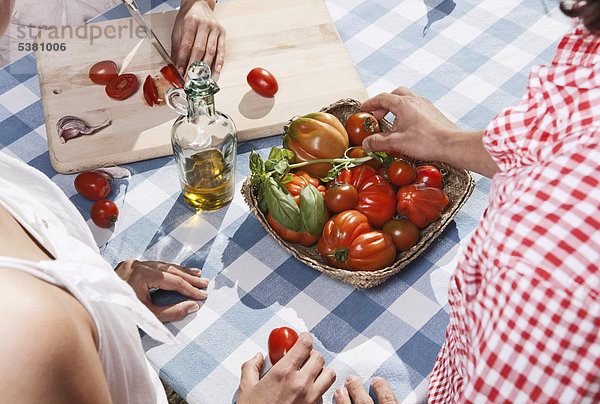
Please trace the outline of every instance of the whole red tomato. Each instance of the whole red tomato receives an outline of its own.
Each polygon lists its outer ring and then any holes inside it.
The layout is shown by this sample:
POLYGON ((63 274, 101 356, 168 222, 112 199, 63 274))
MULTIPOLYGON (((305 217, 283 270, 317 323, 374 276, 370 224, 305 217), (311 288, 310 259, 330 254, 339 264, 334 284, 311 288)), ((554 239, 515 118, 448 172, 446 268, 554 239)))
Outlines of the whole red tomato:
POLYGON ((92 220, 97 226, 105 228, 109 227, 114 224, 117 220, 119 212, 117 207, 112 201, 105 199, 97 201, 92 205, 91 212, 91 216, 92 220))
POLYGON ((129 74, 120 75, 114 78, 106 85, 105 90, 106 93, 109 97, 120 100, 125 99, 132 95, 137 88, 138 82, 137 77, 133 74, 129 74))
POLYGON ((110 193, 110 185, 108 179, 98 172, 90 171, 78 174, 74 181, 74 185, 77 192, 84 197, 91 200, 97 200, 105 198, 110 193))
POLYGON ((351 270, 374 271, 389 266, 394 262, 396 254, 396 248, 389 234, 371 229, 367 217, 356 210, 349 210, 336 215, 326 223, 321 237, 318 243, 318 250, 325 262, 335 267, 351 270))
POLYGON ((352 185, 343 183, 341 184, 335 184, 326 191, 325 196, 325 202, 328 209, 333 212, 337 213, 347 210, 354 209, 358 200, 358 192, 352 185))
POLYGON ((375 168, 365 165, 361 165, 341 172, 335 180, 336 183, 346 183, 354 186, 358 193, 358 200, 355 209, 366 215, 371 225, 375 227, 380 227, 394 216, 396 204, 396 196, 393 188, 387 180, 376 172, 375 168))
POLYGON ((440 172, 436 167, 429 165, 417 166, 417 175, 414 181, 415 184, 423 184, 429 187, 433 187, 442 189, 443 185, 442 176, 440 172))
POLYGON ((387 171, 388 177, 391 183, 397 186, 402 186, 407 185, 413 182, 417 176, 417 172, 415 166, 411 163, 406 160, 402 159, 395 159, 390 165, 387 171))
POLYGON ((397 205, 397 211, 399 215, 404 215, 412 222, 421 229, 439 218, 442 212, 449 202, 449 200, 445 193, 440 188, 428 187, 422 184, 412 184, 399 188, 397 195, 398 202, 397 205))
POLYGON ((383 226, 382 231, 390 234, 397 249, 401 251, 407 250, 416 244, 419 238, 419 229, 415 224, 407 220, 390 220, 383 226))
POLYGON ((291 349, 298 339, 298 335, 295 330, 288 327, 280 327, 272 330, 268 339, 268 348, 270 361, 274 365, 291 349))
POLYGON ((278 83, 275 77, 267 70, 263 68, 258 67, 253 69, 248 73, 247 77, 247 81, 250 86, 255 92, 264 97, 273 97, 277 93, 278 89, 278 83))
POLYGON ((359 112, 350 116, 345 126, 350 140, 350 145, 355 146, 360 146, 365 138, 375 133, 380 132, 380 128, 377 119, 372 115, 366 112, 359 112))
POLYGON ((118 76, 118 68, 115 62, 110 60, 107 60, 96 63, 90 69, 89 73, 89 77, 91 81, 97 84, 101 84, 105 85, 114 78, 118 76))

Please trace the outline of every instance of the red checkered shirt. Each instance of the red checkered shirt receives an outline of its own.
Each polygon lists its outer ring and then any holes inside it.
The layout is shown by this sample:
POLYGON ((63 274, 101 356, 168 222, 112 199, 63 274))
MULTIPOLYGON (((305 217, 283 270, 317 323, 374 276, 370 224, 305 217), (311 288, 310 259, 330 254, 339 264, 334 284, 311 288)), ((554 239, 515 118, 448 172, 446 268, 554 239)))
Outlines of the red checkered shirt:
POLYGON ((533 67, 526 93, 518 104, 501 112, 488 127, 482 140, 501 170, 493 177, 488 206, 481 221, 467 244, 456 271, 451 278, 449 293, 450 317, 445 343, 439 354, 430 381, 428 403, 468 402, 559 403, 600 403, 600 38, 580 27, 564 37, 551 65, 533 67))

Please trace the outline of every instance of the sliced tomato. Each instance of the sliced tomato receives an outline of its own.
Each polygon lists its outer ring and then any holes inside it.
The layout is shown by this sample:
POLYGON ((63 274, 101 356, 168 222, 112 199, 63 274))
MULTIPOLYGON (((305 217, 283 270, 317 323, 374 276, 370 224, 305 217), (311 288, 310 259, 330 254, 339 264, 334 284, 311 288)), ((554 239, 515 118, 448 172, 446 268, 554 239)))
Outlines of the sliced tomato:
POLYGON ((122 74, 111 80, 106 86, 105 90, 108 96, 112 98, 120 100, 125 99, 132 95, 135 91, 137 89, 138 83, 137 77, 133 74, 122 74))
POLYGON ((163 76, 175 87, 180 88, 184 87, 185 83, 183 79, 173 64, 169 64, 160 69, 160 71, 163 76))
POLYGON ((158 105, 159 102, 157 88, 154 80, 151 75, 148 75, 144 83, 143 87, 143 91, 144 97, 146 102, 149 106, 158 105))

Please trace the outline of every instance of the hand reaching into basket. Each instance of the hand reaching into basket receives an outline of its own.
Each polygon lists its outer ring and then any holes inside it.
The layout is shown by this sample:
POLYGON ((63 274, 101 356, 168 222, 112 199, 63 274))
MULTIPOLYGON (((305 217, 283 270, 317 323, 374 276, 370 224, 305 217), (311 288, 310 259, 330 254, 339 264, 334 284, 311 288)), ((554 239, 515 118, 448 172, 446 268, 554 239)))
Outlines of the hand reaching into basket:
POLYGON ((363 143, 363 147, 376 151, 390 151, 401 152, 421 160, 433 160, 442 161, 458 168, 463 168, 490 177, 498 171, 498 167, 482 144, 483 131, 469 131, 461 129, 453 123, 427 99, 416 94, 407 88, 400 87, 390 93, 382 93, 364 102, 360 108, 365 111, 371 111, 378 120, 382 118, 390 111, 395 117, 391 132, 374 134, 366 138, 363 143))

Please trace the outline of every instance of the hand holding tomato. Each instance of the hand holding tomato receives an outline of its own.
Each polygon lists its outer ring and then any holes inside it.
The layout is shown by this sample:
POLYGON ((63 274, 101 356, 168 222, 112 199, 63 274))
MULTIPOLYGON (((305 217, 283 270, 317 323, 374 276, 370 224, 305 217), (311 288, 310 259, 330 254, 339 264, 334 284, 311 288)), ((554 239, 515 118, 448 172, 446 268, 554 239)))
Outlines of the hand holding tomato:
POLYGON ((361 146, 366 137, 381 131, 377 119, 367 112, 358 112, 349 117, 345 126, 350 140, 350 145, 355 146, 361 146))
POLYGON ((220 73, 224 62, 226 39, 226 33, 224 28, 216 19, 213 12, 215 2, 191 0, 182 0, 173 27, 171 38, 172 43, 171 50, 171 56, 179 72, 184 77, 189 66, 195 61, 204 61, 214 73, 220 73))
POLYGON ((264 363, 263 355, 259 353, 242 365, 241 376, 237 400, 237 404, 260 403, 318 403, 322 396, 331 386, 335 380, 336 376, 334 371, 324 366, 325 360, 322 354, 313 349, 313 340, 309 333, 301 333, 296 343, 282 359, 261 379, 260 372, 264 363))
POLYGON ((294 345, 299 337, 296 331, 288 327, 281 327, 272 330, 268 339, 268 348, 270 361, 274 366, 294 345))

